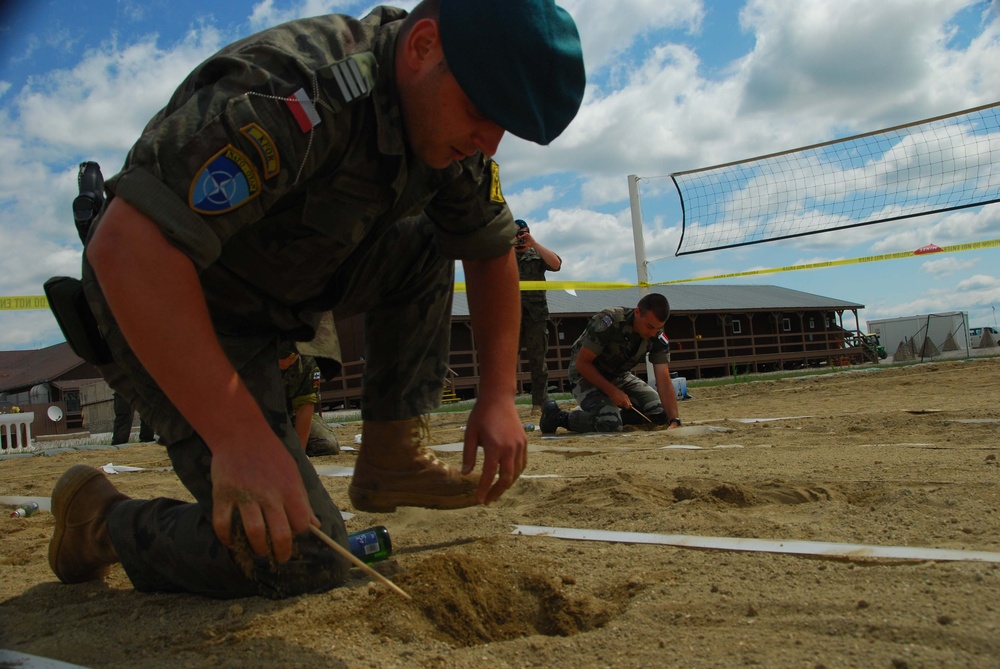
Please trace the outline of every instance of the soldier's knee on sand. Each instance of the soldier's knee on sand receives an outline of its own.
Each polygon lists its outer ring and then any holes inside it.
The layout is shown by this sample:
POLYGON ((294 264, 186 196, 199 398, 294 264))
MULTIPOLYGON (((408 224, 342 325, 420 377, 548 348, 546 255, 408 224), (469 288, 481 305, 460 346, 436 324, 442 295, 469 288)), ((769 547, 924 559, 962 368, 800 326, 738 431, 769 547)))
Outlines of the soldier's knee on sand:
POLYGON ((616 414, 601 414, 594 418, 594 431, 601 432, 621 432, 623 424, 620 415, 616 414))

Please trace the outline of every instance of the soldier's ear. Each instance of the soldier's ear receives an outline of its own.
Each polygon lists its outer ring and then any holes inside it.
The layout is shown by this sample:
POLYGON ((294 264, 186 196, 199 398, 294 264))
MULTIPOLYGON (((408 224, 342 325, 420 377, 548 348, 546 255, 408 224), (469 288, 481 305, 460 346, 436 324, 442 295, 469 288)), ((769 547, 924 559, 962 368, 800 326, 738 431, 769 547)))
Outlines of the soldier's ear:
POLYGON ((397 46, 405 67, 412 72, 416 72, 436 66, 438 62, 444 58, 441 46, 437 22, 430 19, 423 19, 415 23, 401 44, 397 46))

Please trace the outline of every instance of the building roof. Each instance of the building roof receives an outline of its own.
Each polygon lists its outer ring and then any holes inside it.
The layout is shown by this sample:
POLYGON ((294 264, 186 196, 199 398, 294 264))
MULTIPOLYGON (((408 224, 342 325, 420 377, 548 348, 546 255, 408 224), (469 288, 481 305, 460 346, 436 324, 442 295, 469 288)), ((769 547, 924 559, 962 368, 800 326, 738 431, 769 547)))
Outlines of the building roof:
POLYGON ((86 363, 73 352, 67 343, 63 342, 49 347, 35 350, 9 351, 0 351, 0 392, 25 389, 39 384, 56 380, 61 376, 86 363))
MULTIPOLYGON (((702 312, 717 313, 768 310, 790 311, 804 309, 823 309, 842 310, 863 309, 865 305, 771 285, 671 285, 652 287, 649 292, 658 292, 667 297, 672 313, 687 313, 702 312)), ((635 306, 644 293, 639 287, 619 290, 579 290, 575 295, 563 290, 546 290, 550 314, 576 315, 590 315, 609 307, 618 306, 635 306)), ((469 316, 466 293, 455 293, 452 312, 454 316, 469 316)))

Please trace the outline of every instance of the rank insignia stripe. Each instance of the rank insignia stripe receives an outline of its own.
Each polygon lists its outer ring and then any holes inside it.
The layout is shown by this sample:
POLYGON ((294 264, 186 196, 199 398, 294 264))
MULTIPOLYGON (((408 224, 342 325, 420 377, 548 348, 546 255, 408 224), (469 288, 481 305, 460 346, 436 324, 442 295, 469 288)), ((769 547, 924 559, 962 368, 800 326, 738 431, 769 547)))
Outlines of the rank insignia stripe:
POLYGON ((261 193, 261 180, 253 164, 245 154, 231 145, 227 145, 206 162, 197 173, 192 182, 189 193, 189 205, 191 209, 202 214, 216 215, 235 210, 261 193))
POLYGON ((376 85, 377 79, 378 65, 373 54, 369 53, 353 54, 340 61, 327 65, 315 72, 322 85, 322 94, 324 103, 329 104, 333 109, 338 111, 346 106, 368 97, 376 85))
POLYGON ((504 204, 505 200, 502 193, 500 178, 500 169, 498 163, 492 162, 491 167, 490 201, 498 203, 504 204))
POLYGON ((291 95, 285 98, 285 102, 303 133, 308 133, 321 123, 322 120, 315 106, 308 96, 304 89, 300 88, 291 95))
POLYGON ((263 169, 264 180, 272 178, 280 173, 280 157, 276 146, 272 138, 262 127, 254 122, 240 129, 242 134, 253 144, 259 155, 263 169))
POLYGON ((362 74, 356 60, 349 59, 334 64, 329 68, 329 72, 338 85, 344 103, 349 103, 355 99, 368 94, 370 89, 369 83, 362 74))

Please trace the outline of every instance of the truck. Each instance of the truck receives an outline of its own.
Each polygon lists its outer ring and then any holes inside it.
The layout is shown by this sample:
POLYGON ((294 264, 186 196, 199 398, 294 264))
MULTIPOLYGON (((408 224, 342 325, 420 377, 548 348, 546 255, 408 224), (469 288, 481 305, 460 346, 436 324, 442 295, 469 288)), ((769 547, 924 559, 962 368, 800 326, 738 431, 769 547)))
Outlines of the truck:
POLYGON ((996 327, 985 326, 981 327, 970 328, 969 337, 970 347, 975 348, 979 348, 984 332, 989 332, 992 336, 993 341, 1000 343, 1000 330, 996 327))
POLYGON ((969 329, 967 312, 956 311, 943 313, 918 315, 896 318, 866 321, 869 334, 877 334, 887 353, 894 356, 904 347, 913 357, 920 358, 932 357, 946 350, 967 349, 971 347, 968 335, 969 329))

